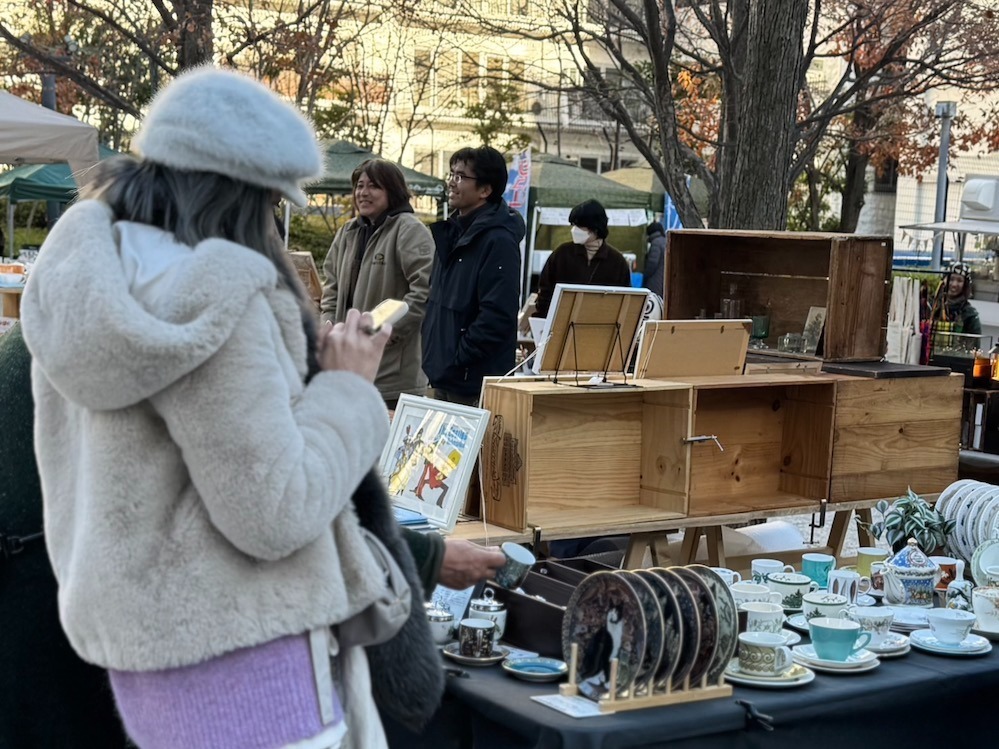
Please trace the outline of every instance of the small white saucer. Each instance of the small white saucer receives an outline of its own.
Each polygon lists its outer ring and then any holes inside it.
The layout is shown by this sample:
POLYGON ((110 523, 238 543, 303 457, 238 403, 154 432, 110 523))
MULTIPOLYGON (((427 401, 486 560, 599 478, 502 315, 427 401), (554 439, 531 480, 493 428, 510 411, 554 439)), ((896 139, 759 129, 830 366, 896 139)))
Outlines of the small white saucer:
POLYGON ((869 650, 862 649, 850 656, 844 661, 839 661, 820 658, 811 644, 802 644, 792 648, 792 654, 804 660, 808 661, 808 665, 820 666, 836 670, 846 670, 861 669, 867 666, 872 662, 877 660, 877 656, 869 650))
POLYGON ((779 633, 785 637, 785 646, 790 647, 796 645, 801 642, 802 638, 800 634, 792 630, 784 629, 779 633))
POLYGON ((900 633, 889 632, 878 646, 868 645, 866 649, 874 653, 880 657, 890 656, 908 649, 910 644, 909 637, 900 633))
POLYGON ((920 629, 912 632, 909 637, 913 647, 936 654, 956 656, 971 656, 984 655, 992 650, 991 643, 983 637, 971 633, 961 643, 954 645, 943 643, 937 639, 929 629, 920 629))
POLYGON ((745 673, 739 668, 738 658, 732 658, 724 672, 724 679, 731 683, 743 686, 771 689, 782 689, 798 687, 815 680, 815 672, 808 667, 800 664, 794 664, 788 671, 781 675, 769 677, 745 673))
POLYGON ((878 653, 879 660, 899 658, 911 652, 911 646, 907 644, 904 648, 898 650, 885 653, 878 653))
POLYGON ((868 590, 867 595, 874 598, 879 600, 883 598, 885 591, 872 588, 868 590))
POLYGON ((791 627, 805 633, 809 632, 808 624, 804 614, 795 614, 787 617, 786 624, 791 627))
POLYGON ((974 625, 971 630, 972 633, 992 641, 999 641, 999 630, 985 629, 974 625))
POLYGON ((462 655, 459 649, 461 645, 457 642, 452 642, 445 646, 442 651, 444 655, 463 665, 470 666, 486 666, 495 664, 500 662, 507 658, 510 651, 503 647, 495 646, 490 656, 482 658, 462 655))
POLYGON ((845 668, 830 667, 807 659, 797 654, 793 656, 795 662, 808 667, 817 672, 840 675, 851 675, 861 673, 865 673, 875 669, 880 665, 880 660, 876 658, 859 667, 845 668))
POLYGON ((860 594, 857 596, 856 603, 857 605, 867 607, 876 605, 876 599, 872 596, 868 594, 860 594))

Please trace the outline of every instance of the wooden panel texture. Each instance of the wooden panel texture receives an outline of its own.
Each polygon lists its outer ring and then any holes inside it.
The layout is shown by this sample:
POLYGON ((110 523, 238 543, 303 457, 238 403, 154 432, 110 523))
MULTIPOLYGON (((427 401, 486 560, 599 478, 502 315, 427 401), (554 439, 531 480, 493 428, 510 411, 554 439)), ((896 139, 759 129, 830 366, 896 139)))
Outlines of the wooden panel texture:
POLYGON ((945 377, 884 379, 844 378, 837 384, 836 417, 832 453, 830 501, 841 501, 903 495, 909 486, 919 493, 939 492, 957 478, 963 376, 959 375, 945 377))
POLYGON ((530 460, 531 395, 517 390, 488 386, 484 390, 482 406, 493 414, 480 451, 483 502, 485 517, 488 522, 517 531, 527 531, 527 477, 530 460))
POLYGON ((892 244, 889 239, 879 242, 846 238, 834 243, 834 250, 831 255, 829 301, 827 308, 823 355, 827 359, 879 359, 885 351, 886 340, 885 331, 890 290, 889 282, 891 270, 892 244), (883 310, 882 319, 870 319, 875 310, 883 310))

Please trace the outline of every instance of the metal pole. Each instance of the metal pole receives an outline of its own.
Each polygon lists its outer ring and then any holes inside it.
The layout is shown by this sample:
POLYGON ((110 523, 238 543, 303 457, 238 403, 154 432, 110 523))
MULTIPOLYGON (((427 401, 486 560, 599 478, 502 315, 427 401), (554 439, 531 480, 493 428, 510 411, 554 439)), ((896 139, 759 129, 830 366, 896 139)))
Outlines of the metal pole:
MULTIPOLYGON (((56 110, 56 76, 52 73, 42 73, 42 106, 54 111, 56 110)), ((60 204, 56 201, 47 201, 46 208, 46 216, 47 226, 50 230, 54 225, 60 214, 60 204)))
MULTIPOLYGON (((946 220, 947 184, 947 173, 949 153, 951 120, 956 116, 957 106, 955 102, 937 102, 935 113, 941 120, 941 135, 938 168, 934 221, 938 223, 946 220)), ((942 266, 944 232, 935 232, 931 262, 931 269, 940 270, 942 266)))

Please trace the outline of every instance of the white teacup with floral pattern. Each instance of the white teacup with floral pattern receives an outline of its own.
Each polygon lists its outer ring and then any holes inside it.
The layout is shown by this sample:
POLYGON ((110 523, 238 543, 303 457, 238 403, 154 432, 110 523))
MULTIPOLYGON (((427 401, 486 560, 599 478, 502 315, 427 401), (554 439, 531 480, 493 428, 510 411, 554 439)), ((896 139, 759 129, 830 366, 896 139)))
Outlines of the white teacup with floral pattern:
POLYGON ((759 632, 745 632, 738 636, 739 643, 738 656, 740 671, 753 675, 773 677, 778 676, 788 670, 793 664, 791 650, 785 646, 785 640, 782 635, 759 632))
POLYGON ((851 605, 846 608, 845 617, 859 624, 863 632, 867 632, 871 635, 870 646, 879 647, 889 633, 894 617, 894 611, 888 607, 864 607, 851 605))
POLYGON ((761 602, 740 604, 739 609, 747 613, 746 632, 763 632, 771 634, 781 634, 785 617, 783 608, 779 603, 761 602))
POLYGON ((845 596, 823 591, 814 591, 803 596, 802 611, 806 621, 817 617, 842 618, 850 601, 845 596))

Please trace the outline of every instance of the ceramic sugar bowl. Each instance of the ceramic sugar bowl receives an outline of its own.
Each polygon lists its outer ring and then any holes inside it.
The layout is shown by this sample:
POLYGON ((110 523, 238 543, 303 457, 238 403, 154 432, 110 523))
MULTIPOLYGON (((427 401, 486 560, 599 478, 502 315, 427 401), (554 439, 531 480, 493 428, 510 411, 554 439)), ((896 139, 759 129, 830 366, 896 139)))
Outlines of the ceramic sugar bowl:
POLYGON ((886 561, 884 573, 884 586, 886 603, 932 608, 935 587, 942 574, 939 565, 933 561, 919 548, 915 539, 910 538, 905 547, 886 561))
POLYGON ((494 632, 494 642, 498 642, 504 634, 507 614, 504 604, 494 597, 493 589, 486 587, 481 598, 473 599, 469 605, 469 616, 493 621, 496 626, 494 632))
POLYGON ((441 608, 428 603, 426 606, 426 614, 434 640, 437 645, 445 645, 453 639, 454 635, 454 618, 452 613, 446 609, 441 608))

